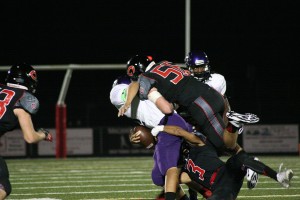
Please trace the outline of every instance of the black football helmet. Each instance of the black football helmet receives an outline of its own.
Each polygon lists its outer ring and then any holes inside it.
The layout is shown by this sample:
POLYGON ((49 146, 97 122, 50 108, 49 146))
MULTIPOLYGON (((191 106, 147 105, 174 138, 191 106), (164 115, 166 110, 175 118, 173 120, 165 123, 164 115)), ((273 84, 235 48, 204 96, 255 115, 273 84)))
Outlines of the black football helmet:
POLYGON ((20 63, 22 64, 17 64, 12 66, 8 72, 5 82, 8 83, 21 85, 27 87, 29 92, 34 93, 36 92, 37 82, 38 84, 37 75, 37 74, 34 68, 30 65, 25 63, 20 63))
POLYGON ((188 68, 193 75, 200 80, 203 81, 207 80, 210 76, 211 71, 210 70, 209 61, 207 56, 205 52, 201 51, 197 51, 193 52, 189 52, 185 59, 185 63, 188 68), (194 69, 197 68, 201 68, 199 67, 204 68, 204 71, 198 73, 196 72, 195 74, 194 69))
POLYGON ((140 55, 136 55, 131 58, 130 59, 127 63, 127 69, 126 67, 127 74, 133 81, 137 81, 138 77, 141 73, 144 73, 148 65, 152 62, 153 62, 153 58, 150 56, 140 55))

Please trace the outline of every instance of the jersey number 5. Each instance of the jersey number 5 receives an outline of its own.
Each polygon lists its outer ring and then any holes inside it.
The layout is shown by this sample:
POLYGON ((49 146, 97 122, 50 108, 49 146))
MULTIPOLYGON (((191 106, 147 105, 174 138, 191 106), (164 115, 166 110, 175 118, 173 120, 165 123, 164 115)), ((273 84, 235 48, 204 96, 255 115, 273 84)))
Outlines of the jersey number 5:
POLYGON ((15 92, 11 90, 6 89, 2 89, 4 90, 0 91, 0 95, 2 94, 6 95, 5 96, 3 100, 0 100, 0 120, 3 117, 6 111, 6 106, 9 105, 10 102, 15 94, 15 92))
POLYGON ((150 71, 157 74, 163 77, 163 78, 167 78, 170 74, 174 74, 177 76, 171 80, 169 81, 176 85, 177 84, 182 80, 184 76, 182 70, 178 67, 169 65, 169 63, 165 63, 165 62, 157 66, 153 69, 150 71), (171 66, 162 71, 161 69, 162 67, 166 67, 164 66, 171 66))

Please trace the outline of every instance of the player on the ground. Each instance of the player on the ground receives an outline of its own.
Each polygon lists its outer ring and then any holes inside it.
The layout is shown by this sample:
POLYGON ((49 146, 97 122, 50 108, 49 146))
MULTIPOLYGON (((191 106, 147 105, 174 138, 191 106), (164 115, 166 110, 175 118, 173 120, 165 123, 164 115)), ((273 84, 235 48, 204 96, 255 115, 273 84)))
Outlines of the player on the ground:
MULTIPOLYGON (((24 140, 28 143, 35 143, 44 140, 52 142, 52 135, 47 130, 43 129, 35 130, 32 122, 31 115, 37 113, 39 106, 39 102, 37 98, 33 95, 35 93, 37 85, 37 76, 36 72, 32 66, 23 63, 21 64, 13 65, 8 72, 7 77, 5 81, 6 85, 0 83, 0 137, 6 133, 9 134, 8 132, 13 130, 19 125, 22 131, 24 140)), ((0 156, 0 200, 5 199, 11 192, 11 185, 9 179, 9 172, 5 160, 0 156)))
MULTIPOLYGON (((170 199, 170 195, 172 196, 176 194, 177 188, 179 187, 178 178, 181 169, 177 168, 180 157, 180 149, 182 141, 181 137, 173 136, 163 133, 157 137, 157 142, 155 146, 154 157, 154 166, 152 172, 152 179, 154 184, 160 186, 164 186, 166 199, 170 199)), ((175 113, 167 116, 160 111, 150 100, 141 101, 137 96, 133 101, 131 108, 124 113, 127 117, 140 120, 139 121, 150 129, 160 124, 177 125, 187 130, 188 128, 187 124, 181 116, 175 113)), ((114 83, 110 95, 110 99, 113 105, 119 108, 123 105, 127 97, 127 90, 131 79, 126 75, 118 78, 114 83)), ((139 62, 135 65, 136 75, 131 77, 133 80, 137 80, 138 74, 140 74, 139 68, 151 64, 155 64, 151 57, 143 56, 140 57, 129 60, 127 65, 130 66, 137 62, 133 59, 139 59, 139 62)), ((131 141, 135 142, 139 142, 139 131, 131 136, 131 141)), ((188 199, 188 197, 181 191, 179 197, 183 200, 188 199)))
MULTIPOLYGON (((180 177, 182 183, 187 183, 194 181, 207 189, 204 197, 210 200, 218 200, 222 199, 227 200, 235 200, 242 186, 244 177, 246 172, 245 160, 248 160, 248 155, 243 151, 241 151, 237 154, 230 157, 226 163, 220 160, 214 147, 213 147, 208 143, 201 142, 203 141, 198 142, 199 137, 180 128, 175 126, 156 126, 151 132, 153 136, 159 135, 161 130, 173 135, 180 136, 196 145, 191 146, 189 153, 183 172, 180 177)), ((280 183, 283 187, 287 188, 290 186, 290 182, 293 176, 293 171, 290 169, 286 169, 282 170, 282 164, 280 165, 278 173, 271 168, 260 161, 253 160, 260 169, 252 169, 260 174, 271 178, 280 183)))
MULTIPOLYGON (((228 99, 225 93, 226 91, 226 81, 224 76, 218 73, 211 71, 211 66, 210 66, 208 57, 206 53, 202 51, 198 50, 199 51, 192 51, 187 54, 185 60, 185 65, 195 78, 202 82, 207 84, 215 89, 221 93, 224 97, 224 99, 226 103, 226 112, 231 111, 231 107, 228 101, 228 99)), ((258 174, 252 170, 251 169, 247 169, 247 176, 246 174, 247 182, 247 186, 249 189, 253 189, 257 184, 258 180, 258 174)), ((225 115, 223 116, 225 123, 228 123, 228 119, 225 115)))

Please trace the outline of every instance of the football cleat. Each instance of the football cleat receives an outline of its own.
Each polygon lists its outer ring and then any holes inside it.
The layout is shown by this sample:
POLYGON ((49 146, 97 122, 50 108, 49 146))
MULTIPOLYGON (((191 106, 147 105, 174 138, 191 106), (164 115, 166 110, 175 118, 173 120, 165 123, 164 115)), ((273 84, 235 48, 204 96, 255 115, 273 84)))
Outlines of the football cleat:
POLYGON ((290 182, 293 176, 293 171, 290 169, 286 169, 286 167, 283 171, 282 169, 283 163, 281 163, 279 167, 279 170, 277 174, 277 179, 278 181, 283 187, 288 188, 290 187, 290 182))
POLYGON ((247 123, 256 123, 260 120, 259 119, 255 114, 248 113, 242 114, 237 113, 233 111, 230 111, 226 113, 226 115, 230 122, 231 121, 247 123))
MULTIPOLYGON (((255 188, 258 182, 259 177, 258 173, 249 168, 248 167, 246 177, 247 181, 247 185, 248 189, 252 189, 255 188)), ((259 159, 255 157, 254 160, 259 160, 259 159)))
POLYGON ((244 124, 240 122, 236 121, 228 121, 228 122, 238 129, 238 134, 241 134, 243 132, 244 128, 244 124))

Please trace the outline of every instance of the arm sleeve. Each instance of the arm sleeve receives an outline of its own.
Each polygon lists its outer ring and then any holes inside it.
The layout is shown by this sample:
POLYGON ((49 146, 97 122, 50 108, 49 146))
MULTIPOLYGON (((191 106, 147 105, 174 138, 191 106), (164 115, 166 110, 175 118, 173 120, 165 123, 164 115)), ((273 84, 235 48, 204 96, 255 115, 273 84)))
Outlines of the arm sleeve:
POLYGON ((155 80, 149 78, 143 75, 141 75, 138 80, 140 85, 139 92, 139 96, 141 100, 145 100, 148 99, 148 94, 150 90, 153 86, 155 84, 155 80))

